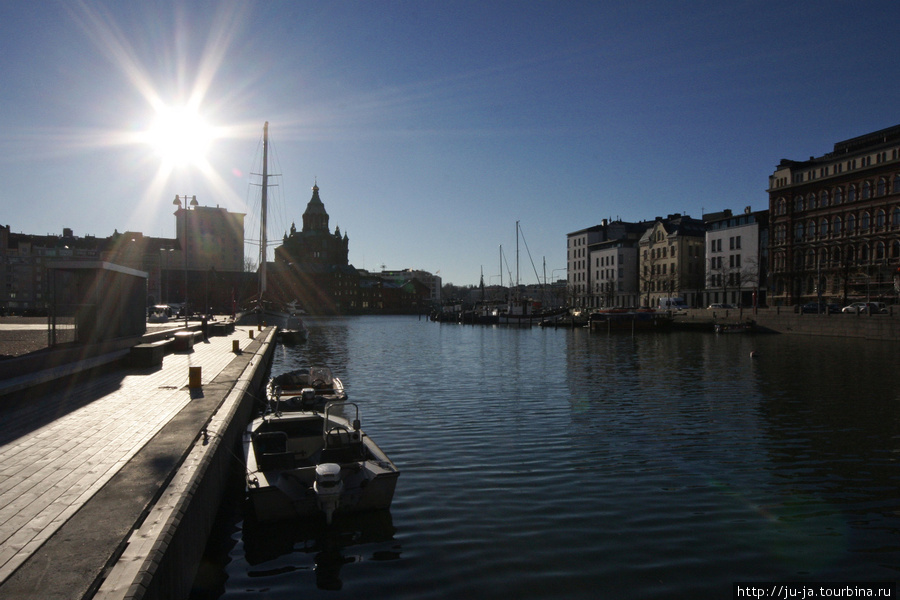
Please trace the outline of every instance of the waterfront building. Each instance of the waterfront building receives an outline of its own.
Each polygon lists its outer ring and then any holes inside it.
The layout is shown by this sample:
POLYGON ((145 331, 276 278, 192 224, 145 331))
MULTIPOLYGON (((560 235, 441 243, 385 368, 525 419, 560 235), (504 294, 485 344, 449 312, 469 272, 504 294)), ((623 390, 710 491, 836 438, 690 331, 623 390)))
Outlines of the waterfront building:
POLYGON ((900 125, 835 143, 832 152, 802 161, 782 159, 769 179, 770 245, 769 305, 790 305, 814 301, 835 301, 842 304, 857 300, 893 301, 898 299, 893 280, 900 262, 900 125))
POLYGON ((11 233, 8 225, 0 228, 0 278, 0 309, 8 312, 45 314, 48 300, 47 262, 97 260, 148 273, 146 300, 148 306, 160 303, 181 303, 187 298, 195 311, 206 305, 222 311, 230 311, 234 294, 245 286, 243 274, 243 213, 230 213, 225 209, 195 205, 186 209, 180 206, 176 212, 176 238, 147 237, 141 232, 114 232, 110 237, 75 236, 71 228, 65 228, 62 235, 40 235, 11 233))
POLYGON ((101 256, 101 241, 91 235, 83 238, 74 236, 71 229, 65 228, 62 235, 36 235, 12 232, 10 226, 0 226, 0 313, 46 315, 49 293, 48 288, 47 265, 52 261, 79 260, 98 260, 101 256))
POLYGON ((242 271, 244 267, 244 213, 230 213, 226 208, 201 206, 197 205, 188 208, 180 207, 175 211, 177 248, 174 258, 179 263, 179 267, 192 271, 202 271, 213 268, 219 271, 242 271))
POLYGON ((638 278, 638 240, 641 234, 634 232, 623 237, 591 245, 589 254, 592 274, 592 288, 591 307, 636 307, 640 305, 638 278))
MULTIPOLYGON (((599 244, 612 240, 638 239, 649 223, 632 223, 619 220, 611 221, 604 218, 599 225, 573 232, 567 235, 567 284, 570 307, 591 308, 603 306, 608 290, 600 285, 598 280, 599 256, 591 258, 592 249, 599 244)), ((627 285, 624 279, 616 278, 616 287, 620 279, 623 283, 623 287, 627 285)), ((601 284, 606 285, 610 281, 605 278, 601 284)), ((616 263, 616 274, 620 265, 616 263)), ((617 261, 618 253, 613 260, 617 261)), ((611 268, 611 264, 604 267, 611 268)))
POLYGON ((269 269, 269 289, 274 297, 286 302, 297 301, 310 314, 341 314, 359 310, 360 277, 358 271, 348 262, 349 238, 345 232, 342 236, 339 226, 332 234, 329 227, 329 216, 319 195, 319 188, 317 184, 312 187, 313 194, 302 217, 303 226, 299 232, 293 223, 289 234, 285 234, 282 245, 275 249, 275 260, 269 269))
POLYGON ((706 226, 706 289, 702 304, 720 303, 746 307, 764 305, 766 301, 767 266, 768 210, 754 212, 747 206, 742 214, 734 215, 730 209, 714 215, 703 215, 706 226))
POLYGON ((705 271, 704 259, 706 227, 703 221, 676 213, 664 218, 658 217, 639 239, 639 287, 643 306, 657 307, 660 298, 682 297, 689 306, 699 306, 704 285, 705 271))
POLYGON ((413 269, 407 269, 398 270, 382 270, 380 274, 382 279, 396 283, 403 284, 414 279, 418 281, 428 289, 428 300, 436 305, 441 303, 442 278, 438 275, 426 271, 413 269))

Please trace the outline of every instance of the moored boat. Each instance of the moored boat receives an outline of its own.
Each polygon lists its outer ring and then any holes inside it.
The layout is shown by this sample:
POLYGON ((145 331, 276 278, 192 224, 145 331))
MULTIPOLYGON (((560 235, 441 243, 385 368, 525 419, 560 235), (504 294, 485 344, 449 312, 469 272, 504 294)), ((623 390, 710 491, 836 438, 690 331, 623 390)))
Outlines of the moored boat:
POLYGON ((351 513, 389 508, 400 472, 380 447, 363 432, 360 426, 358 406, 352 403, 329 403, 323 412, 308 410, 286 412, 277 410, 253 420, 245 432, 243 441, 246 461, 246 482, 247 496, 255 516, 261 522, 282 520, 311 515, 324 515, 326 523, 331 523, 334 514, 351 513), (334 413, 353 407, 355 415, 352 421, 334 413))
POLYGON ((340 378, 334 376, 330 368, 326 367, 310 367, 291 371, 272 377, 269 381, 267 387, 267 397, 268 405, 274 410, 324 410, 325 405, 330 402, 346 402, 347 396, 343 383, 340 378))
POLYGON ((632 331, 667 330, 673 323, 673 317, 665 312, 649 310, 607 309, 592 312, 589 317, 589 324, 591 329, 603 331, 632 331))
POLYGON ((713 330, 717 333, 745 333, 752 332, 754 328, 754 324, 751 322, 744 322, 740 323, 716 323, 713 330))

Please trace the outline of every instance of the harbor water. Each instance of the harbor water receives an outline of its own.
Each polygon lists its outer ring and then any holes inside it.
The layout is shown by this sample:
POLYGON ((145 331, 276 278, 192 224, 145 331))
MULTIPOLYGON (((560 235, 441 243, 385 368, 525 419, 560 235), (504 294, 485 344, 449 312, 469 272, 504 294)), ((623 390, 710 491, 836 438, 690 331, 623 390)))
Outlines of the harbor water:
POLYGON ((610 334, 579 330, 436 324, 414 316, 308 319, 309 340, 301 345, 277 347, 272 373, 313 365, 331 366, 360 410, 363 428, 402 470, 391 510, 342 520, 329 529, 308 522, 262 527, 244 512, 240 477, 223 507, 192 597, 200 599, 388 598, 392 599, 499 598, 728 598, 737 581, 897 581, 900 577, 900 379, 896 366, 899 344, 837 338, 688 332, 610 334))

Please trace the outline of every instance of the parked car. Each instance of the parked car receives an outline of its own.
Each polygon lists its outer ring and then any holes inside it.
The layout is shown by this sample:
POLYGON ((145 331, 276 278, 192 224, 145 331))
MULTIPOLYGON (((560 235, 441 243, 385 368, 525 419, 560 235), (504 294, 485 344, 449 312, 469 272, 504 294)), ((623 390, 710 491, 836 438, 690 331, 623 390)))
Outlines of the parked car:
POLYGON ((855 302, 841 309, 843 313, 857 314, 863 312, 867 312, 871 314, 887 313, 886 305, 882 302, 855 302))
POLYGON ((831 303, 825 303, 809 302, 801 306, 801 312, 807 314, 835 314, 841 312, 841 308, 839 305, 831 303))
POLYGON ((730 304, 720 303, 712 303, 714 304, 710 304, 707 308, 708 310, 725 309, 731 309, 735 308, 734 306, 730 304))

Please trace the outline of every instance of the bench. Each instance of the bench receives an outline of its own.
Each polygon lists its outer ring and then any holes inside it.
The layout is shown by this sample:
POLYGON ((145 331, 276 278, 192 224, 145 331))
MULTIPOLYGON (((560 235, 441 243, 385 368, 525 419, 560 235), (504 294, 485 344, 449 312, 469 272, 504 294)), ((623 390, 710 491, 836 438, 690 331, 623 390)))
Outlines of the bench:
POLYGON ((173 341, 165 339, 152 342, 139 344, 131 348, 128 357, 128 361, 131 366, 140 367, 153 367, 162 365, 164 357, 168 349, 168 345, 173 341))
POLYGON ((202 332, 196 331, 179 331, 174 334, 174 351, 178 352, 185 351, 192 351, 193 346, 198 338, 202 339, 203 335, 202 332))
POLYGON ((232 323, 231 327, 231 331, 229 332, 228 323, 224 322, 209 323, 209 336, 226 336, 233 332, 234 325, 232 323))

